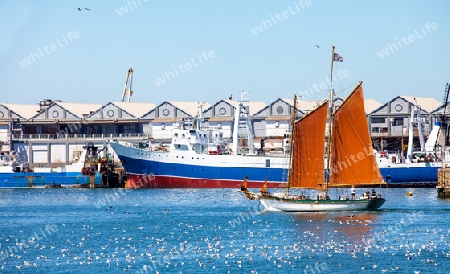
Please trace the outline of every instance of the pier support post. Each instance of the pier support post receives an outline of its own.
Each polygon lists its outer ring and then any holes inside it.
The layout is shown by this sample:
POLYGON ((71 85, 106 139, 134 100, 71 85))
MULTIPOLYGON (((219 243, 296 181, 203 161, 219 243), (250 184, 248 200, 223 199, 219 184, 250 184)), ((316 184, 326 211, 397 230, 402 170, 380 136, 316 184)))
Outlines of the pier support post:
POLYGON ((438 197, 441 198, 450 198, 450 168, 446 168, 445 164, 444 167, 439 169, 438 172, 438 183, 436 189, 437 187, 438 197))

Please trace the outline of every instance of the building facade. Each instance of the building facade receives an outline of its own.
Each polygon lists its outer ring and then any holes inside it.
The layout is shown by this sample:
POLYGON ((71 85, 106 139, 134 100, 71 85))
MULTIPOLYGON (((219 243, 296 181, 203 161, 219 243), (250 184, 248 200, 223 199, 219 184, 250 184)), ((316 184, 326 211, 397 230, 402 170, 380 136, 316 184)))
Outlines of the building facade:
MULTIPOLYGON (((109 102, 104 105, 71 103, 49 100, 42 100, 39 105, 0 104, 0 150, 3 154, 11 151, 20 154, 23 160, 35 166, 57 166, 71 163, 85 144, 90 143, 106 146, 107 140, 120 140, 130 142, 149 141, 161 144, 170 142, 172 129, 183 126, 201 126, 215 129, 221 132, 223 138, 232 140, 237 106, 242 103, 240 117, 248 116, 253 131, 255 148, 276 151, 286 149, 286 136, 290 131, 293 107, 293 99, 279 98, 269 104, 245 101, 221 100, 213 104, 202 102, 185 102, 165 101, 158 105, 151 103, 119 102, 109 102)), ((407 137, 407 130, 411 120, 411 114, 415 107, 419 109, 425 137, 429 134, 434 123, 450 112, 444 108, 437 100, 430 98, 415 98, 407 96, 398 96, 383 105, 372 99, 366 99, 365 106, 371 135, 376 149, 381 150, 402 150, 402 140, 407 137)), ((296 120, 319 105, 320 101, 298 100, 296 108, 296 120)), ((238 126, 238 138, 243 139, 249 134, 245 130, 245 122, 240 122, 244 124, 238 126)), ((333 103, 337 107, 344 101, 338 97, 333 103)), ((414 138, 418 138, 417 128, 414 132, 414 138)), ((246 142, 241 142, 242 147, 246 142)))

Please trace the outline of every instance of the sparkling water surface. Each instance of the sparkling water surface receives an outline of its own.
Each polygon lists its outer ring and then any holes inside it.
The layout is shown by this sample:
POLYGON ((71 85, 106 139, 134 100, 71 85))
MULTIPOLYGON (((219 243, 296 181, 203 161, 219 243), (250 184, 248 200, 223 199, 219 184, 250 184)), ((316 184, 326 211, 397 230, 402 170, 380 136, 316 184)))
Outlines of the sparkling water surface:
POLYGON ((382 193, 387 200, 380 210, 367 212, 305 213, 265 212, 257 201, 250 201, 234 189, 146 189, 136 190, 114 189, 67 189, 0 189, 0 273, 255 273, 450 273, 450 200, 439 199, 435 188, 410 188, 383 189, 382 193), (413 196, 405 195, 412 190, 413 196))

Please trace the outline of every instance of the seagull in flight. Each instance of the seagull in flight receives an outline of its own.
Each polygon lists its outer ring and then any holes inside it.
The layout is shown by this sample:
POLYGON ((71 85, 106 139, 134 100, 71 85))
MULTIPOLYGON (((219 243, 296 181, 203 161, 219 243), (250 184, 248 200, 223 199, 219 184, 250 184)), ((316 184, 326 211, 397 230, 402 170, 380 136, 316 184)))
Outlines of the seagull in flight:
POLYGON ((77 7, 78 12, 79 11, 82 11, 83 9, 89 11, 91 10, 88 8, 77 7))
POLYGON ((319 49, 319 45, 315 45, 315 47, 319 49))

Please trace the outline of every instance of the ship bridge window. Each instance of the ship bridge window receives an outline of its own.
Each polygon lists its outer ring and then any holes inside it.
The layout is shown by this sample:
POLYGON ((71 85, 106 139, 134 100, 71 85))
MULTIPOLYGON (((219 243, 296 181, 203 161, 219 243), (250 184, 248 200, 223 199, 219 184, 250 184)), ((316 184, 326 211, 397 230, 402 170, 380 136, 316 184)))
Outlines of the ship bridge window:
POLYGON ((175 147, 176 150, 180 150, 187 151, 189 150, 189 147, 187 145, 181 144, 176 144, 175 147))
POLYGON ((205 152, 205 148, 206 148, 204 145, 200 144, 193 144, 193 150, 198 154, 204 153, 205 152))

